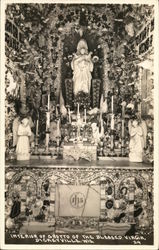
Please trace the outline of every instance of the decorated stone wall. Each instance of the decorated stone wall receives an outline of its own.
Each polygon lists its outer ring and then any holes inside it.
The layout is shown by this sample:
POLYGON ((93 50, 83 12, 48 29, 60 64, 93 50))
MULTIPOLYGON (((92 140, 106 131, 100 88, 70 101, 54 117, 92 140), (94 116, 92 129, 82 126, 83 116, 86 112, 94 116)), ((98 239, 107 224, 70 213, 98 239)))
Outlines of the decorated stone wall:
MULTIPOLYGON (((107 222, 111 228, 109 235, 112 233, 114 236, 113 228, 125 225, 128 231, 131 224, 135 225, 132 234, 140 233, 145 234, 150 234, 153 229, 153 174, 152 169, 142 169, 138 167, 133 169, 123 168, 118 168, 114 169, 110 168, 76 168, 54 168, 48 167, 31 168, 17 166, 19 167, 8 167, 6 170, 5 196, 6 200, 6 231, 15 232, 13 231, 22 232, 27 222, 33 223, 39 222, 48 223, 52 223, 54 232, 61 231, 65 229, 75 232, 81 229, 81 230, 86 232, 90 230, 98 231, 105 233, 107 222), (68 194, 67 190, 70 188, 69 194, 72 192, 71 187, 73 187, 74 191, 80 187, 80 193, 82 186, 93 190, 99 188, 100 192, 98 193, 100 210, 98 216, 90 216, 91 212, 87 207, 87 216, 79 216, 71 214, 70 209, 68 210, 70 214, 67 217, 59 215, 56 210, 58 200, 60 196, 58 196, 58 187, 66 187, 65 193, 66 197, 68 194), (19 212, 13 207, 16 200, 21 204, 19 212)), ((67 207, 71 206, 67 200, 64 205, 66 214, 67 207)), ((93 202, 93 200, 89 200, 88 203, 93 202)), ((94 203, 94 209, 98 209, 95 205, 94 203)))

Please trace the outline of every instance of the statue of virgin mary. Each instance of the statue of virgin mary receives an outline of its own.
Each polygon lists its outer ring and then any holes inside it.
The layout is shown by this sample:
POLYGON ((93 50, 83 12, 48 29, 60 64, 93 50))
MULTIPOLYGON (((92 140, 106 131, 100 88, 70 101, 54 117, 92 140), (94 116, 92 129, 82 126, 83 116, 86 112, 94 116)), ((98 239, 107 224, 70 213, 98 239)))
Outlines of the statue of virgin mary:
POLYGON ((71 65, 73 72, 73 89, 74 95, 77 95, 79 92, 90 93, 91 84, 91 80, 92 78, 91 73, 93 70, 93 63, 91 57, 92 52, 88 53, 88 47, 86 41, 83 39, 81 39, 78 44, 77 47, 77 53, 75 54, 71 63, 71 65))

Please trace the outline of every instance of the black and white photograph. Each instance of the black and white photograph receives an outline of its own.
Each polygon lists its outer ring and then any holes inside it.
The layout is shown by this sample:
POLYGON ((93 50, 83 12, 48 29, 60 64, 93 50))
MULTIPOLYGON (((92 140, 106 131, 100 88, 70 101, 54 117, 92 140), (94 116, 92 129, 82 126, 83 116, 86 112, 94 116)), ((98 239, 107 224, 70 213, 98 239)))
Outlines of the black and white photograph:
POLYGON ((158 33, 158 1, 98 1, 18 1, 4 0, 1 9, 3 15, 2 30, 3 35, 2 42, 3 51, 1 63, 2 67, 1 106, 3 121, 1 125, 4 135, 2 155, 2 170, 4 176, 2 201, 4 221, 2 249, 67 249, 113 249, 157 249, 157 225, 158 181, 154 181, 158 176, 158 130, 154 124, 158 124, 159 93, 157 78, 158 73, 157 62, 158 52, 156 44, 158 33))

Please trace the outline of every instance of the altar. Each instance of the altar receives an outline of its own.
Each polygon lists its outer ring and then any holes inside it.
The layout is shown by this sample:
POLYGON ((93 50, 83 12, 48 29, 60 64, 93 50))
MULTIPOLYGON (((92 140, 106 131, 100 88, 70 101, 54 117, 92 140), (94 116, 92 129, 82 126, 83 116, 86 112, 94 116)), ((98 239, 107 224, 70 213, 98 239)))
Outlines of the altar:
MULTIPOLYGON (((142 77, 143 71, 137 66, 136 82, 136 86, 132 87, 127 86, 128 92, 124 92, 123 87, 119 88, 113 81, 110 75, 111 71, 107 69, 104 63, 100 67, 100 60, 110 64, 106 57, 109 48, 103 46, 103 40, 98 47, 96 43, 89 47, 89 36, 87 37, 83 28, 81 28, 74 50, 68 57, 68 61, 65 66, 66 57, 65 44, 59 43, 61 50, 60 56, 64 58, 64 71, 59 71, 59 82, 56 91, 49 79, 39 92, 40 101, 35 105, 32 98, 30 105, 28 102, 30 94, 30 90, 26 91, 25 86, 21 86, 20 105, 12 124, 12 137, 8 142, 6 153, 7 158, 11 160, 16 159, 20 161, 32 159, 60 159, 77 161, 81 159, 88 161, 93 161, 100 157, 129 157, 129 162, 153 162, 153 115, 143 115, 142 104, 138 102, 138 98, 141 94, 141 85, 144 80, 142 77), (99 72, 102 67, 106 79, 99 72), (12 143, 12 148, 9 147, 10 143, 12 143), (103 54, 100 54, 102 48, 103 54), (128 95, 130 100, 126 99, 128 95), (23 91, 26 92, 23 96, 23 91)), ((148 72, 147 85, 153 77, 153 72, 150 68, 148 72)), ((150 104, 146 104, 152 111, 152 100, 150 104)), ((150 89, 153 91, 153 84, 150 89)), ((119 46, 116 51, 120 50, 119 46)))
POLYGON ((6 83, 5 94, 5 220, 6 244, 14 244, 18 238, 20 244, 87 244, 108 244, 113 245, 114 240, 119 244, 139 244, 152 245, 154 240, 154 116, 153 108, 154 74, 154 6, 101 4, 97 5, 85 4, 52 4, 23 5, 19 4, 7 5, 6 10, 6 65, 5 79, 6 83), (38 10, 41 21, 33 20, 38 10), (139 26, 141 14, 144 21, 143 28, 139 26), (16 17, 17 13, 24 13, 16 17), (135 243, 138 236, 139 242, 135 243), (132 20, 132 12, 135 14, 132 20), (18 27, 18 21, 22 26, 18 27))

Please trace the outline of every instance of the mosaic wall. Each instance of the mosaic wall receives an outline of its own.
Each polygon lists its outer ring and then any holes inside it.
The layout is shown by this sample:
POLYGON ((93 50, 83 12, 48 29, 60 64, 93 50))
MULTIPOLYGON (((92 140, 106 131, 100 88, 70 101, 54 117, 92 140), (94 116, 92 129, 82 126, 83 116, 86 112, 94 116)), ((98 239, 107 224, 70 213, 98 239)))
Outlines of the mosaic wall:
POLYGON ((121 234, 130 231, 134 227, 134 233, 141 232, 148 234, 153 231, 153 173, 152 169, 103 168, 73 168, 69 167, 65 168, 47 167, 22 167, 8 167, 6 170, 5 196, 6 200, 6 232, 23 232, 25 222, 35 224, 41 221, 45 225, 50 223, 52 228, 50 230, 57 232, 78 232, 107 234, 109 229, 109 234, 121 234), (100 194, 100 217, 92 217, 72 216, 62 217, 55 215, 55 209, 56 199, 55 190, 58 185, 73 185, 77 187, 81 186, 90 186, 91 188, 99 186, 100 194))

